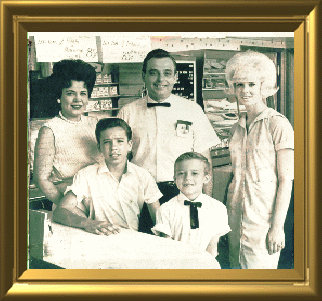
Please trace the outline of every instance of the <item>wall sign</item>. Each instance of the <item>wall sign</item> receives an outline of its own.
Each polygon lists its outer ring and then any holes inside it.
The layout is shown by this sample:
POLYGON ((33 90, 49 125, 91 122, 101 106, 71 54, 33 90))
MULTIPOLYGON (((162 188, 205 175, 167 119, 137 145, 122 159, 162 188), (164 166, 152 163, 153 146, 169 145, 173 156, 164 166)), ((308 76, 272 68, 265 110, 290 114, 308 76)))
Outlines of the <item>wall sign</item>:
POLYGON ((61 33, 56 33, 49 35, 46 33, 39 33, 34 36, 36 52, 36 58, 38 62, 56 62, 63 59, 79 59, 83 60, 87 62, 98 62, 97 50, 96 37, 91 35, 82 34, 78 35, 74 33, 73 35, 61 33))

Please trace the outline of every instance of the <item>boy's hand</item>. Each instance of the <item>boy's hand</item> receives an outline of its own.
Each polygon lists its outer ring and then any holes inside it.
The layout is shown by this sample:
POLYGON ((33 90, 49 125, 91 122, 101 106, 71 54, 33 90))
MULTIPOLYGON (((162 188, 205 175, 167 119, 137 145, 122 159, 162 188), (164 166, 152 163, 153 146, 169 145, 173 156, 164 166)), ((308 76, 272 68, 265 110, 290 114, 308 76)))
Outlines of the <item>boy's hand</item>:
POLYGON ((267 234, 267 248, 269 255, 271 255, 281 250, 285 247, 285 235, 283 227, 274 227, 270 228, 267 234))
POLYGON ((105 235, 118 234, 120 231, 120 227, 114 225, 108 222, 96 221, 92 220, 88 220, 85 226, 84 225, 84 230, 90 233, 101 235, 105 235))

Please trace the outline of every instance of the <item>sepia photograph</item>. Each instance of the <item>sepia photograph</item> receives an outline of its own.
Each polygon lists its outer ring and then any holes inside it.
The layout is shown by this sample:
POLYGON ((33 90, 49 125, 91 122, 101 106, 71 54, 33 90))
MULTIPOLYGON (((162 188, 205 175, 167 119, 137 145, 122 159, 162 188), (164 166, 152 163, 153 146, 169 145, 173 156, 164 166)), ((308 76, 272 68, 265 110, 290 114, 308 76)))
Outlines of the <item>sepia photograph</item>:
POLYGON ((226 300, 320 300, 321 288, 319 195, 320 153, 319 74, 321 13, 320 0, 293 0, 279 1, 235 0, 173 1, 143 0, 87 1, 1 0, 0 12, 0 300, 132 300, 171 299, 226 300))
POLYGON ((294 32, 28 32, 28 128, 29 224, 28 269, 294 269, 294 263, 294 32))

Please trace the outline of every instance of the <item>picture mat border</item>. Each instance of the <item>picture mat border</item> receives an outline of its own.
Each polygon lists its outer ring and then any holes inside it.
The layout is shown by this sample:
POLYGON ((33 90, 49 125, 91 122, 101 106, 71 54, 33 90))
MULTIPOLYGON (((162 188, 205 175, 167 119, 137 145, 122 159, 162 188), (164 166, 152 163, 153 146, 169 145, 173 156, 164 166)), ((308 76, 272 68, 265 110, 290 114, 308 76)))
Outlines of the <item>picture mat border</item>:
MULTIPOLYGON (((164 274, 164 270, 156 270, 152 272, 153 276, 151 278, 151 270, 147 270, 149 275, 139 275, 140 280, 179 280, 177 279, 185 280, 203 280, 208 279, 217 280, 222 278, 222 275, 218 277, 218 275, 212 275, 214 270, 200 270, 202 277, 197 274, 192 276, 188 276, 188 278, 183 274, 186 274, 186 270, 181 271, 177 270, 174 270, 174 275, 168 275, 168 270, 165 277, 161 274, 164 274)), ((117 270, 119 271, 112 270, 108 270, 100 271, 102 275, 96 275, 97 272, 95 271, 94 278, 99 276, 99 279, 106 279, 106 277, 111 277, 111 280, 123 280, 124 276, 128 277, 130 276, 131 280, 138 280, 137 271, 134 272, 134 276, 133 279, 131 273, 132 272, 128 273, 129 269, 124 270, 117 270)), ((299 273, 290 274, 291 270, 284 270, 280 271, 279 280, 288 280, 291 278, 294 280, 298 280, 302 279, 303 271, 299 273)), ((21 279, 26 280, 33 280, 37 279, 37 272, 36 274, 36 278, 33 277, 35 270, 29 270, 23 274, 21 279), (32 278, 28 278, 28 274, 30 274, 32 278)), ((66 271, 58 270, 54 270, 52 275, 49 277, 55 277, 56 274, 66 274, 66 271)), ((250 270, 246 271, 251 274, 246 278, 257 276, 258 272, 257 270, 250 270)), ((271 276, 266 277, 265 272, 269 273, 270 275, 271 271, 265 271, 263 276, 258 276, 264 280, 271 280, 270 278, 271 276)), ((78 280, 83 280, 92 278, 94 276, 87 276, 84 278, 76 276, 78 280)), ((71 273, 71 279, 75 277, 74 273, 71 273)), ((18 21, 19 23, 25 21, 24 18, 18 21)), ((22 80, 17 79, 17 82, 22 82, 22 80)), ((229 270, 229 274, 231 274, 233 270, 229 270)), ((229 276, 229 280, 232 280, 231 276, 229 276)), ((19 66, 18 70, 22 70, 19 66)), ((241 272, 237 271, 237 275, 241 272)), ((238 276, 236 280, 240 280, 238 276)), ((19 43, 20 39, 16 42, 19 43)), ((21 91, 20 87, 18 91, 21 91)), ((68 273, 72 270, 68 270, 68 273)))
POLYGON ((259 295, 263 298, 275 296, 292 297, 292 300, 317 296, 319 286, 318 237, 318 179, 317 175, 318 165, 318 71, 318 1, 283 1, 279 4, 268 1, 226 1, 225 8, 221 1, 201 1, 196 4, 189 2, 175 1, 182 9, 179 16, 168 16, 163 2, 155 2, 160 8, 149 6, 154 1, 114 1, 110 8, 106 2, 60 1, 2 1, 1 8, 1 118, 1 188, 0 218, 1 217, 0 297, 5 295, 22 299, 66 296, 80 301, 81 296, 99 299, 107 295, 111 296, 115 295, 126 298, 133 295, 149 297, 157 295, 178 296, 192 295, 205 296, 216 296, 255 297, 259 295), (199 270, 27 270, 27 241, 26 234, 28 229, 27 202, 23 201, 28 199, 27 182, 27 108, 27 92, 27 53, 26 40, 27 32, 50 31, 54 23, 56 31, 85 31, 98 31, 96 27, 102 25, 117 28, 121 31, 128 31, 129 24, 134 25, 135 31, 143 31, 145 23, 149 23, 149 30, 160 28, 167 32, 174 24, 177 31, 209 31, 209 24, 218 31, 236 31, 236 26, 241 31, 249 31, 256 22, 256 31, 265 31, 268 25, 270 31, 294 31, 295 51, 294 61, 295 67, 294 104, 295 134, 295 243, 294 270, 221 270, 212 275, 213 271, 199 270), (118 12, 124 15, 124 5, 133 7, 131 12, 134 16, 114 17, 112 12, 118 12), (101 13, 99 4, 108 8, 111 15, 101 18, 92 15, 101 13), (80 17, 68 18, 60 16, 69 12, 69 7, 73 7, 73 14, 79 11, 80 17), (241 16, 236 17, 232 12, 242 4, 247 7, 247 15, 245 9, 240 12, 241 16), (215 8, 213 16, 209 16, 209 8, 215 8), (84 20, 81 16, 91 14, 84 20), (159 15, 149 16, 158 11, 159 15), (91 8, 90 13, 83 8, 91 8), (11 98, 15 101, 3 101, 11 98), (81 11, 75 8, 80 5, 81 11))

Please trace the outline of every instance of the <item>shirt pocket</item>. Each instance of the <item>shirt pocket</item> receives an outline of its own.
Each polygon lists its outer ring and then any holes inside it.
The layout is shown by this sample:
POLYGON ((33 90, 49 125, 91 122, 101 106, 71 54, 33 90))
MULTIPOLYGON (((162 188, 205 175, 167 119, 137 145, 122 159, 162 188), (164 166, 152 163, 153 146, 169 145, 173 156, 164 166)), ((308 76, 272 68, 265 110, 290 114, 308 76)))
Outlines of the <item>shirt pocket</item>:
POLYGON ((193 131, 192 127, 190 127, 189 132, 185 133, 182 135, 178 136, 175 128, 174 130, 174 134, 172 139, 171 139, 169 134, 168 136, 169 142, 169 146, 170 144, 173 154, 177 156, 180 155, 185 152, 193 151, 194 149, 194 138, 193 131))

